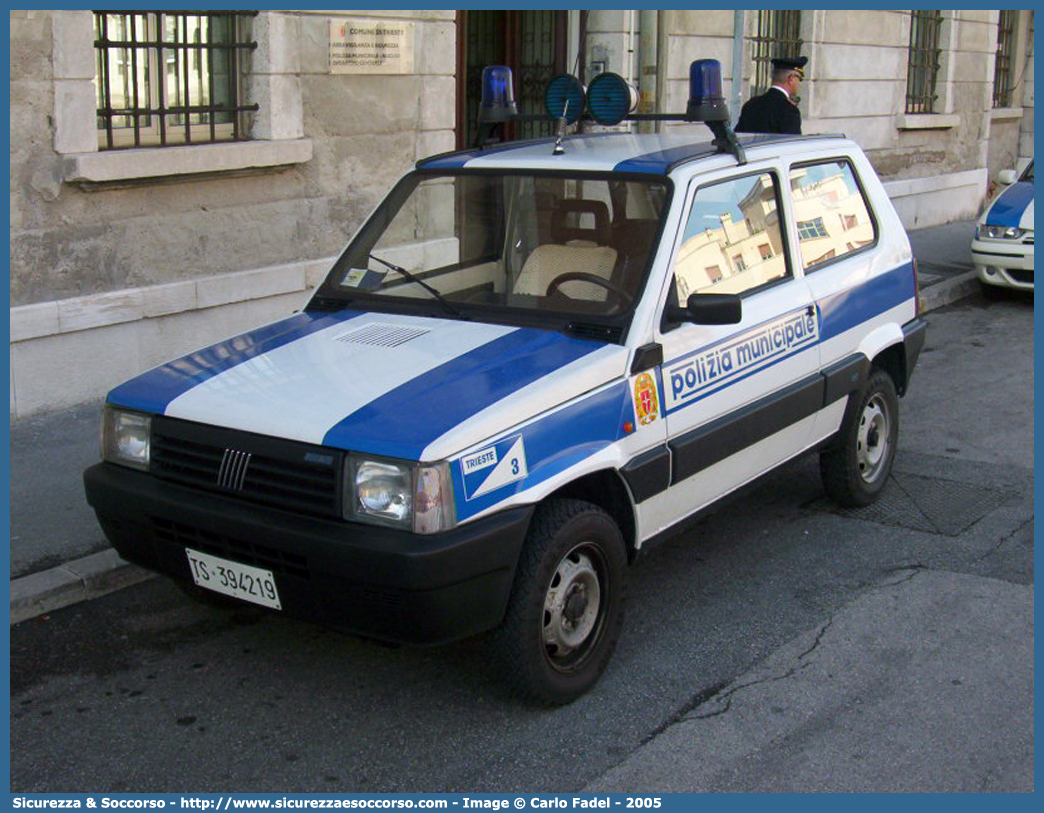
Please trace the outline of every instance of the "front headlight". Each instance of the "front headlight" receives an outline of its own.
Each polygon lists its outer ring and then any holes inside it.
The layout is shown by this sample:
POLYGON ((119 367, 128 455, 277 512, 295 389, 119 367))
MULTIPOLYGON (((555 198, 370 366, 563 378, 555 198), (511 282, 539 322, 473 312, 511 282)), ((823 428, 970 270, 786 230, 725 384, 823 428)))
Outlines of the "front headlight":
POLYGON ((453 504, 448 464, 418 464, 410 462, 368 458, 350 455, 345 479, 344 518, 402 528, 425 534, 447 530, 453 526, 453 504))
POLYGON ((980 239, 1018 239, 1022 237, 1026 230, 1014 227, 984 224, 977 228, 977 237, 980 239))
POLYGON ((128 411, 106 405, 103 415, 102 432, 102 460, 148 471, 150 460, 150 439, 151 417, 145 414, 128 411))

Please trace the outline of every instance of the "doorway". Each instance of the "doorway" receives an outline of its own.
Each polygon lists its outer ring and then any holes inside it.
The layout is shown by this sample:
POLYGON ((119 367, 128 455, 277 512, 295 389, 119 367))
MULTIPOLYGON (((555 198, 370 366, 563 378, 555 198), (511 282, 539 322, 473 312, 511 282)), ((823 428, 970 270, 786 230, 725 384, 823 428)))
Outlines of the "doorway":
MULTIPOLYGON (((457 106, 456 131, 457 149, 473 147, 477 134, 477 116, 481 95, 481 77, 483 68, 489 65, 507 65, 513 72, 515 97, 520 114, 543 114, 543 94, 548 81, 556 74, 569 71, 567 50, 568 40, 568 10, 462 10, 457 12, 457 106)), ((502 136, 506 140, 552 135, 553 122, 510 122, 505 125, 502 136)), ((585 13, 581 12, 581 42, 585 13)))

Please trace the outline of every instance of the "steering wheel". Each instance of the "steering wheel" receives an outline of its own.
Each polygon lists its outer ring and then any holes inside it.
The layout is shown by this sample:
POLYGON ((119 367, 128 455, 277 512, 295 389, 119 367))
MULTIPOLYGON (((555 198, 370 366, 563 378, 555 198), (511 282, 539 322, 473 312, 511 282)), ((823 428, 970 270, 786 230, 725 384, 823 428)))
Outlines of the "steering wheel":
POLYGON ((633 300, 633 295, 617 284, 597 275, 585 272, 568 272, 558 276, 549 283, 546 292, 546 296, 561 295, 571 299, 576 299, 559 290, 561 285, 570 281, 580 281, 592 283, 603 288, 616 299, 619 305, 626 306, 633 300))

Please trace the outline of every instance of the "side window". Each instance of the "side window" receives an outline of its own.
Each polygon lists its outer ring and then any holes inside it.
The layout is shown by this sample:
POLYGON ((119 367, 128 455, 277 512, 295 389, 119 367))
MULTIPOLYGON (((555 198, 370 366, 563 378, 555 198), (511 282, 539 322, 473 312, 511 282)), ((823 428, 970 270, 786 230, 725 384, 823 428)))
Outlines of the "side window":
POLYGON ((684 303, 690 294, 698 292, 741 293, 789 275, 779 221, 777 179, 769 172, 727 180, 700 188, 696 193, 685 229, 684 237, 674 263, 675 289, 679 303, 684 303))
POLYGON ((807 270, 813 270, 828 261, 846 256, 875 241, 875 227, 870 211, 851 164, 845 160, 792 167, 790 178, 802 265, 807 270))

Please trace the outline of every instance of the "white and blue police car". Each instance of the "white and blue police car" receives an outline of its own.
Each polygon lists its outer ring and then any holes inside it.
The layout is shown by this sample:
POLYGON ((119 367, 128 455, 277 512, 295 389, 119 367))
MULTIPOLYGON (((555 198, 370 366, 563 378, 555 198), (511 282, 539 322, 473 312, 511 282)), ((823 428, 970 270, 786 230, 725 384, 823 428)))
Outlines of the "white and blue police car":
MULTIPOLYGON (((599 680, 621 632, 629 563, 641 548, 727 495, 800 454, 818 451, 826 492, 852 507, 873 502, 888 480, 898 441, 898 398, 905 393, 925 336, 910 243, 872 167, 858 146, 840 136, 735 136, 726 128, 717 65, 699 60, 692 68, 693 99, 683 120, 711 122, 713 141, 688 132, 564 134, 583 108, 598 121, 619 121, 633 105, 627 88, 612 73, 585 89, 575 79, 552 84, 547 105, 561 125, 558 138, 496 143, 422 160, 396 185, 354 236, 303 311, 164 364, 111 390, 103 417, 103 462, 85 471, 86 494, 108 538, 124 558, 167 575, 201 597, 256 604, 374 638, 413 644, 441 643, 487 631, 491 656, 522 695, 546 703, 569 703, 599 680)), ((486 127, 515 116, 506 68, 487 72, 486 127)))
POLYGON ((1001 180, 1010 185, 996 197, 979 218, 971 248, 975 266, 986 293, 995 292, 997 286, 1032 291, 1034 287, 1034 187, 1033 160, 1018 177, 1011 169, 1001 173, 1001 180))

